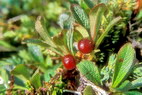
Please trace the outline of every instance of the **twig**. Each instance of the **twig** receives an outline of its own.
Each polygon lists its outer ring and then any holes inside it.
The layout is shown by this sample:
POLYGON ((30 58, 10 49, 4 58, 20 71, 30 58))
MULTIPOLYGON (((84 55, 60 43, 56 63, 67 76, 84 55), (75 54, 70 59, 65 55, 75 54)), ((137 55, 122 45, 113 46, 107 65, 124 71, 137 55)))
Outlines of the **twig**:
POLYGON ((79 95, 82 95, 81 92, 69 90, 63 90, 63 92, 68 92, 79 95))
POLYGON ((61 57, 51 57, 52 60, 57 60, 61 59, 61 57))
POLYGON ((5 26, 9 28, 18 29, 19 27, 15 25, 9 24, 2 22, 0 22, 0 26, 5 26))
POLYGON ((83 83, 82 84, 86 86, 91 86, 96 93, 98 95, 109 95, 105 90, 95 85, 95 84, 88 80, 82 75, 81 76, 81 81, 83 81, 83 83))
POLYGON ((13 17, 7 20, 7 23, 12 23, 20 20, 23 16, 24 15, 20 15, 13 17))

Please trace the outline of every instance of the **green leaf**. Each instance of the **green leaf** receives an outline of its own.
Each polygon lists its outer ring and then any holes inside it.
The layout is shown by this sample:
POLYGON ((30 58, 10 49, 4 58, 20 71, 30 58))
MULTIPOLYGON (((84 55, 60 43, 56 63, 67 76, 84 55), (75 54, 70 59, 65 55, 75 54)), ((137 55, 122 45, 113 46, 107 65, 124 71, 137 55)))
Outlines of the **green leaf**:
POLYGON ((69 36, 71 35, 67 35, 68 31, 66 30, 62 30, 58 35, 53 37, 54 42, 57 46, 58 50, 59 50, 65 54, 68 54, 69 52, 67 46, 68 48, 68 45, 66 45, 70 43, 66 41, 71 38, 69 36))
POLYGON ((18 85, 14 84, 14 88, 12 89, 24 90, 28 90, 28 88, 18 85))
POLYGON ((85 76, 87 79, 91 81, 97 85, 101 85, 101 78, 98 68, 95 64, 96 63, 94 63, 90 61, 84 60, 85 61, 81 61, 77 66, 81 74, 85 76))
POLYGON ((60 14, 58 23, 62 29, 70 29, 71 22, 70 19, 69 14, 65 13, 61 14, 61 16, 60 14), (66 21, 70 20, 69 21, 69 22, 66 21))
POLYGON ((22 42, 29 43, 42 46, 47 48, 51 46, 49 45, 43 41, 42 40, 34 39, 27 39, 22 42))
POLYGON ((73 29, 73 25, 75 21, 75 20, 71 14, 67 13, 64 13, 60 15, 59 18, 58 24, 59 24, 62 29, 68 29, 66 30, 73 29))
POLYGON ((89 35, 86 29, 80 25, 79 25, 77 26, 76 26, 74 31, 78 31, 83 37, 84 38, 88 38, 89 36, 89 35))
MULTIPOLYGON (((88 17, 84 10, 78 5, 77 4, 73 4, 71 7, 71 8, 73 15, 77 22, 78 22, 87 29, 88 31, 89 30, 89 26, 90 28, 89 23, 88 17)), ((89 31, 88 32, 88 34, 90 34, 89 31)))
POLYGON ((142 68, 142 63, 138 63, 140 64, 135 65, 135 67, 134 67, 132 75, 136 78, 142 77, 142 72, 141 74, 142 68))
POLYGON ((75 42, 77 42, 81 40, 82 38, 83 40, 83 37, 81 33, 79 31, 75 30, 73 33, 73 38, 75 42))
POLYGON ((84 1, 87 5, 89 8, 93 8, 95 6, 95 2, 96 2, 98 1, 88 0, 84 0, 84 1))
POLYGON ((116 54, 112 54, 111 56, 110 54, 108 61, 108 65, 103 67, 101 70, 101 76, 103 76, 101 79, 102 83, 103 82, 105 81, 105 82, 113 78, 112 77, 113 72, 111 71, 113 71, 116 60, 116 54))
POLYGON ((67 30, 62 30, 59 34, 53 37, 53 42, 54 40, 55 44, 61 46, 61 45, 65 45, 65 39, 66 41, 65 37, 66 39, 65 35, 66 36, 65 34, 67 33, 67 30))
POLYGON ((49 35, 45 30, 46 30, 42 25, 40 19, 41 21, 41 17, 38 17, 36 23, 35 24, 35 28, 36 30, 39 34, 45 41, 47 43, 51 46, 53 47, 57 47, 56 46, 49 35))
POLYGON ((74 55, 73 44, 73 31, 71 30, 69 30, 66 35, 67 40, 66 38, 67 41, 67 45, 72 54, 74 55))
POLYGON ((132 82, 132 86, 128 88, 131 89, 135 89, 139 87, 142 87, 142 77, 141 77, 133 81, 132 82))
POLYGON ((40 75, 39 70, 36 70, 36 71, 33 75, 30 81, 33 86, 37 89, 40 87, 41 87, 42 83, 41 85, 41 79, 40 75))
POLYGON ((11 45, 7 42, 3 40, 0 40, 0 52, 3 51, 13 51, 17 49, 11 45))
POLYGON ((23 61, 26 62, 31 61, 31 57, 28 52, 28 50, 27 52, 24 48, 23 50, 20 50, 18 54, 19 57, 25 60, 23 61))
POLYGON ((116 90, 120 91, 124 91, 122 92, 127 91, 128 91, 132 84, 131 83, 129 80, 124 81, 117 89, 116 87, 116 90))
POLYGON ((28 44, 28 49, 34 60, 40 63, 43 63, 44 61, 43 55, 39 46, 32 44, 28 44))
POLYGON ((58 68, 63 64, 59 63, 57 64, 52 67, 47 69, 44 74, 44 80, 48 82, 49 80, 50 82, 51 77, 52 77, 57 73, 55 72, 57 69, 58 68))
POLYGON ((97 38, 98 38, 99 30, 101 26, 102 18, 104 14, 107 9, 105 5, 106 4, 99 4, 93 8, 90 12, 89 16, 90 22, 90 30, 91 36, 94 41, 95 43, 97 38))
MULTIPOLYGON (((52 47, 48 44, 41 40, 33 39, 29 39, 22 41, 24 42, 37 45, 47 48, 52 51, 60 55, 62 55, 61 49, 60 51, 58 48, 54 48, 52 47)), ((55 40, 55 39, 54 38, 54 40, 55 40)), ((58 40, 59 40, 59 39, 58 38, 58 40)))
POLYGON ((11 72, 11 74, 12 74, 21 79, 25 82, 26 81, 30 79, 30 73, 27 69, 27 68, 24 64, 20 64, 16 66, 11 72))
POLYGON ((8 73, 6 72, 7 71, 1 68, 0 70, 0 74, 4 81, 4 83, 3 84, 8 87, 8 80, 9 82, 8 77, 8 73))
POLYGON ((137 91, 129 91, 127 92, 126 92, 122 95, 142 95, 142 93, 137 91))
POLYGON ((123 47, 122 46, 118 53, 116 62, 114 71, 113 80, 112 87, 115 88, 122 82, 127 78, 130 73, 132 69, 134 64, 133 65, 133 61, 135 57, 135 51, 130 43, 126 43, 123 47))
POLYGON ((71 3, 76 4, 80 4, 81 0, 69 0, 71 3))
POLYGON ((96 95, 95 91, 93 90, 91 86, 86 86, 83 92, 83 95, 96 95))
POLYGON ((5 84, 0 84, 0 95, 5 95, 5 93, 7 89, 4 85, 5 84))
POLYGON ((53 65, 53 61, 49 55, 46 57, 45 63, 47 64, 44 64, 48 67, 52 67, 53 65))
POLYGON ((105 35, 106 37, 108 33, 115 24, 116 26, 116 22, 117 23, 123 18, 120 17, 116 17, 118 18, 113 19, 106 28, 104 32, 103 31, 103 35, 102 33, 101 35, 97 41, 96 44, 96 48, 98 48, 100 44, 101 44, 105 37, 105 35))

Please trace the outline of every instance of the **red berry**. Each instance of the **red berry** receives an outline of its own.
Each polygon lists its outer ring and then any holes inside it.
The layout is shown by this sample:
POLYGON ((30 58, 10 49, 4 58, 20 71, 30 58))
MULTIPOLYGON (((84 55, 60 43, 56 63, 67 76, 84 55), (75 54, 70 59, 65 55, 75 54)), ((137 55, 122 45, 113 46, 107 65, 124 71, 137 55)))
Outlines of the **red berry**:
POLYGON ((64 66, 67 70, 71 70, 75 68, 76 66, 76 62, 73 56, 69 54, 67 55, 66 55, 62 58, 62 62, 64 66))
POLYGON ((87 39, 83 39, 79 41, 78 46, 79 51, 80 51, 85 54, 92 52, 93 48, 94 50, 93 42, 91 40, 87 39))

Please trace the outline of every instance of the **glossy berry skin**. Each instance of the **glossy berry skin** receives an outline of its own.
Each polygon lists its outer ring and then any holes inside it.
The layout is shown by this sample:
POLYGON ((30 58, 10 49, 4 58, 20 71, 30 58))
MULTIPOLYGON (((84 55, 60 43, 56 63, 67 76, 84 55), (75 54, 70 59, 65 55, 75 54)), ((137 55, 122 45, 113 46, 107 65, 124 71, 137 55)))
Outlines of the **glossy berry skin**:
POLYGON ((87 39, 83 39, 78 42, 78 47, 79 51, 83 53, 84 54, 86 54, 92 52, 93 48, 94 50, 93 42, 91 40, 87 39))
POLYGON ((71 70, 75 68, 76 66, 76 61, 72 55, 71 54, 67 54, 69 55, 65 55, 62 59, 62 62, 64 66, 67 70, 71 70))

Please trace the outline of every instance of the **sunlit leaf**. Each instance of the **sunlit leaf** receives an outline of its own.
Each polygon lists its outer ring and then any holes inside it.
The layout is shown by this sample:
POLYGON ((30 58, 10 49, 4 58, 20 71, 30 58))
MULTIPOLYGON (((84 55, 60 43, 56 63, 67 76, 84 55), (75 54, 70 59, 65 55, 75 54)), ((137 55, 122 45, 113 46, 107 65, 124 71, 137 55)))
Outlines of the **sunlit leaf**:
POLYGON ((135 51, 130 43, 126 43, 119 51, 117 56, 117 60, 116 60, 114 72, 112 86, 114 88, 116 88, 119 84, 125 80, 130 73, 132 69, 134 64, 133 63, 135 56, 135 51))
POLYGON ((103 17, 105 12, 107 9, 105 5, 106 4, 98 4, 98 5, 91 9, 89 16, 90 24, 90 30, 91 36, 94 41, 96 41, 96 39, 98 38, 98 34, 100 33, 98 33, 101 26, 102 18, 103 17))
POLYGON ((77 42, 81 40, 82 38, 83 40, 83 38, 82 34, 78 31, 77 30, 73 32, 73 38, 75 42, 77 42))
POLYGON ((48 33, 47 34, 43 26, 42 25, 40 19, 41 21, 41 17, 38 17, 38 18, 35 24, 35 28, 36 30, 39 34, 45 41, 47 43, 53 47, 57 47, 56 46, 53 42, 51 38, 48 33))
POLYGON ((78 31, 83 37, 84 38, 88 38, 89 36, 89 35, 86 29, 80 25, 79 25, 75 27, 75 31, 78 31))

